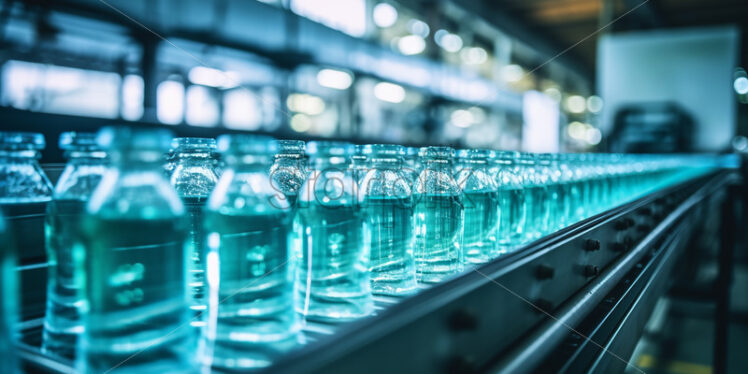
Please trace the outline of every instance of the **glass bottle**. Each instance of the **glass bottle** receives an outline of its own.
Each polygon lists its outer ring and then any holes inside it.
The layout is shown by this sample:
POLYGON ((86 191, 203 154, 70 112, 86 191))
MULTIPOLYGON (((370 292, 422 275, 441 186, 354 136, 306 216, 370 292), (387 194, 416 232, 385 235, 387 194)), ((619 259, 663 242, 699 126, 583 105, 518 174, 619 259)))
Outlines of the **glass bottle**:
POLYGON ((216 141, 211 138, 174 138, 171 143, 173 151, 173 169, 170 175, 170 182, 177 192, 184 203, 189 223, 188 243, 189 247, 187 271, 189 290, 191 297, 191 303, 190 308, 194 314, 191 324, 196 327, 203 326, 204 313, 206 308, 205 291, 205 266, 203 261, 205 257, 203 222, 203 211, 208 197, 214 188, 218 180, 218 176, 214 169, 214 160, 212 156, 216 147, 216 141))
POLYGON ((368 315, 373 311, 369 274, 369 256, 363 242, 363 221, 357 199, 358 187, 350 167, 350 158, 353 153, 352 145, 336 142, 309 142, 307 147, 312 169, 300 192, 295 227, 301 240, 299 272, 297 288, 300 293, 296 310, 309 319, 331 321, 348 320, 368 315))
POLYGON ((163 156, 163 168, 165 176, 169 179, 175 168, 175 149, 173 144, 163 156))
POLYGON ((205 227, 207 238, 206 276, 209 288, 207 326, 203 329, 201 357, 204 365, 233 370, 248 369, 267 366, 282 352, 296 345, 299 328, 298 319, 294 309, 294 265, 288 239, 292 210, 283 195, 272 186, 269 171, 277 146, 275 140, 269 137, 248 135, 223 135, 218 138, 218 147, 228 166, 209 198, 206 210, 205 227))
POLYGON ((16 326, 18 325, 18 287, 19 281, 16 269, 16 252, 14 242, 11 234, 9 231, 1 210, 0 211, 0 358, 0 372, 5 373, 13 374, 18 372, 17 359, 17 355, 15 351, 15 345, 17 338, 16 326))
POLYGON ((364 147, 361 145, 354 145, 354 152, 350 158, 351 160, 350 168, 352 169, 353 173, 354 179, 359 185, 367 173, 368 169, 367 158, 363 151, 364 147))
POLYGON ((274 189, 282 193, 287 200, 290 206, 294 207, 296 203, 298 192, 306 178, 307 172, 305 162, 305 142, 296 140, 277 140, 279 151, 274 157, 274 161, 270 170, 270 174, 274 189))
POLYGON ((464 262, 473 264, 488 262, 497 254, 497 233, 499 213, 499 204, 496 183, 490 174, 488 161, 493 152, 488 150, 472 149, 458 151, 458 157, 462 166, 456 177, 457 182, 463 194, 464 218, 463 242, 464 246, 464 262))
POLYGON ((412 187, 418 177, 420 170, 420 161, 418 155, 419 149, 414 147, 406 147, 405 152, 403 170, 409 181, 412 187))
POLYGON ((553 164, 557 166, 558 171, 561 207, 558 216, 558 229, 564 228, 574 223, 574 215, 575 205, 579 200, 579 194, 574 183, 574 172, 570 169, 566 159, 566 155, 562 154, 553 154, 553 164))
POLYGON ((397 145, 378 144, 365 146, 363 151, 369 160, 369 170, 361 184, 363 200, 362 204, 365 223, 364 241, 370 254, 371 291, 376 294, 391 295, 402 295, 413 293, 416 288, 416 277, 413 253, 413 205, 410 183, 402 168, 404 151, 404 147, 397 145))
POLYGON ((520 163, 523 176, 525 199, 527 213, 525 231, 525 242, 527 243, 535 240, 543 236, 546 230, 548 215, 550 207, 548 203, 546 182, 548 178, 540 173, 537 164, 536 155, 529 153, 520 153, 520 163))
POLYGON ((561 187, 560 180, 560 172, 557 165, 554 161, 554 155, 549 153, 544 153, 536 155, 537 163, 537 170, 543 180, 547 192, 545 196, 546 204, 545 222, 542 226, 542 231, 543 235, 553 232, 559 229, 560 223, 563 219, 563 210, 565 198, 564 191, 561 187))
POLYGON ((585 171, 579 159, 579 154, 567 154, 563 156, 566 166, 569 170, 571 175, 570 198, 573 202, 571 216, 572 218, 570 223, 576 223, 586 218, 587 214, 586 198, 587 194, 587 184, 585 178, 585 171))
POLYGON ((48 205, 45 226, 48 269, 47 306, 44 325, 42 351, 48 354, 73 359, 78 338, 83 331, 80 311, 83 296, 75 277, 74 248, 81 245, 81 230, 87 202, 107 169, 106 154, 96 142, 96 135, 92 133, 65 132, 59 138, 59 148, 64 150, 68 161, 54 189, 52 202, 48 205))
POLYGON ((188 225, 183 202, 163 174, 163 154, 168 149, 172 136, 166 129, 102 128, 97 137, 98 143, 108 152, 111 164, 89 200, 83 225, 84 247, 73 252, 77 262, 76 274, 82 277, 85 299, 83 318, 85 330, 82 336, 77 362, 79 371, 83 373, 101 373, 116 367, 119 372, 188 372, 194 368, 194 329, 190 327, 189 301, 186 278, 188 225))
POLYGON ((416 261, 417 278, 419 282, 435 283, 461 271, 464 252, 462 235, 464 220, 464 210, 460 189, 452 175, 455 150, 448 147, 423 147, 419 152, 422 168, 414 188, 413 197, 415 204, 414 213, 415 239, 414 254, 416 261))
MULTIPOLYGON (((7 219, 8 229, 16 239, 16 260, 20 266, 46 262, 44 224, 47 207, 52 195, 52 185, 39 164, 40 153, 45 147, 45 140, 42 134, 22 132, 0 132, 0 208, 7 219)), ((30 282, 21 282, 19 291, 20 295, 19 311, 21 320, 33 317, 46 307, 38 295, 43 294, 30 282)))
POLYGON ((497 239, 498 254, 503 254, 514 250, 523 243, 526 224, 525 195, 523 188, 523 180, 518 166, 519 158, 519 152, 502 151, 497 153, 494 162, 496 169, 494 179, 496 183, 499 202, 498 234, 497 239))

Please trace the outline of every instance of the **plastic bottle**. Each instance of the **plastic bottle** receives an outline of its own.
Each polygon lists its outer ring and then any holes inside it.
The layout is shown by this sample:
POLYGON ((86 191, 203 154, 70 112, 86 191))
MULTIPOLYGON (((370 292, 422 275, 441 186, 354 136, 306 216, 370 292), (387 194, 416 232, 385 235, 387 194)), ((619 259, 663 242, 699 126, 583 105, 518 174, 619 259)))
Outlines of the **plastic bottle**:
POLYGON ((170 182, 177 192, 185 205, 189 226, 188 242, 189 248, 187 270, 191 299, 190 308, 196 317, 191 322, 192 326, 199 327, 204 325, 203 319, 206 308, 205 269, 205 237, 203 227, 203 211, 208 197, 214 188, 218 180, 218 176, 214 168, 215 164, 213 156, 216 146, 215 140, 211 138, 174 138, 171 143, 173 151, 173 169, 170 175, 170 182))
POLYGON ((42 351, 45 353, 73 360, 78 338, 83 331, 80 309, 83 302, 83 296, 75 275, 75 262, 73 256, 75 247, 82 245, 82 226, 87 202, 107 169, 106 154, 96 142, 96 134, 67 132, 61 135, 59 141, 60 149, 64 150, 68 161, 54 189, 53 200, 48 206, 45 226, 48 269, 47 305, 44 325, 42 351))
POLYGON ((408 176, 403 169, 404 147, 397 145, 378 145, 366 145, 362 151, 369 158, 368 171, 361 184, 365 225, 364 241, 370 254, 370 267, 372 292, 376 294, 391 295, 403 295, 415 292, 417 283, 413 253, 414 230, 413 232, 413 204, 408 176))
POLYGON ((205 218, 208 251, 206 259, 209 295, 207 324, 203 331, 200 356, 204 365, 230 370, 243 370, 267 366, 280 354, 296 345, 299 328, 298 318, 294 309, 294 261, 289 247, 288 234, 292 211, 285 197, 272 186, 269 171, 278 144, 272 138, 248 135, 225 135, 218 138, 218 148, 224 157, 227 167, 208 201, 205 218))
MULTIPOLYGON (((22 132, 0 132, 0 208, 5 216, 8 224, 8 231, 12 233, 16 241, 16 262, 22 266, 46 262, 44 224, 47 207, 52 195, 52 185, 39 164, 40 153, 45 147, 45 140, 42 134, 22 132)), ((20 282, 20 304, 19 311, 21 320, 43 317, 39 312, 45 310, 44 291, 34 287, 33 282, 20 282)))
POLYGON ((329 321, 349 320, 369 315, 373 309, 369 273, 369 255, 363 242, 363 220, 358 201, 358 187, 350 167, 350 158, 353 154, 353 147, 347 143, 329 142, 309 142, 307 146, 312 169, 300 192, 294 227, 300 231, 296 234, 301 238, 300 259, 297 283, 299 294, 297 309, 306 319, 329 321))
POLYGON ((497 186, 489 171, 489 158, 493 155, 493 151, 474 149, 472 150, 462 150, 458 152, 458 157, 461 161, 461 168, 456 175, 457 182, 463 194, 464 220, 463 240, 464 244, 464 262, 473 264, 488 262, 497 254, 497 235, 499 212, 499 203, 497 186))
POLYGON ((419 152, 419 157, 423 166, 415 184, 413 195, 415 205, 414 212, 415 240, 414 253, 416 261, 417 278, 419 282, 435 283, 461 271, 464 253, 463 242, 464 209, 460 189, 453 177, 453 167, 454 149, 447 147, 424 147, 419 152))
POLYGON ((194 367, 194 329, 189 326, 190 316, 186 277, 188 245, 188 226, 184 204, 163 173, 163 154, 168 148, 172 137, 170 131, 155 129, 139 129, 121 127, 101 129, 97 137, 98 143, 108 152, 111 164, 89 201, 83 225, 84 247, 74 252, 75 259, 83 259, 75 272, 82 277, 86 301, 83 316, 85 330, 81 338, 77 367, 81 373, 102 373, 116 368, 119 373, 190 372, 194 367))
POLYGON ((1 211, 0 212, 0 358, 0 372, 5 373, 14 374, 18 372, 17 354, 15 350, 15 345, 17 338, 17 333, 16 328, 18 321, 18 274, 16 270, 16 251, 13 238, 7 227, 1 211))
POLYGON ((273 164, 270 170, 270 175, 274 188, 285 196, 290 206, 295 206, 299 190, 306 178, 307 174, 307 169, 305 163, 305 142, 296 140, 278 140, 278 144, 279 152, 275 155, 273 164))
POLYGON ((496 183, 499 202, 498 207, 499 212, 497 242, 497 250, 499 255, 513 251, 523 243, 525 237, 524 232, 526 225, 525 194, 523 190, 523 180, 518 166, 519 158, 519 152, 502 151, 496 153, 494 160, 495 170, 494 179, 496 183))

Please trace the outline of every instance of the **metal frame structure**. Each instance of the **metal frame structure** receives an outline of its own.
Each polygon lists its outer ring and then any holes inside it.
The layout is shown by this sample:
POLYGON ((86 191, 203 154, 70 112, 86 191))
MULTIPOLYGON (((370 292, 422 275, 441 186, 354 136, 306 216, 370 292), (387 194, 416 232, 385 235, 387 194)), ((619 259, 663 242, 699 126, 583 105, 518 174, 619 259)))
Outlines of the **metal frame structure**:
MULTIPOLYGON (((475 268, 396 303, 389 303, 373 317, 331 328, 334 333, 315 336, 314 342, 288 354, 266 371, 276 373, 381 372, 395 373, 428 372, 468 373, 473 372, 623 372, 656 302, 668 289, 674 264, 686 247, 692 233, 698 231, 703 213, 713 208, 722 209, 722 228, 720 289, 729 290, 730 262, 735 235, 736 217, 734 210, 740 180, 733 170, 723 170, 651 194, 580 222, 530 244, 522 249, 475 268)), ((724 371, 726 343, 726 317, 729 295, 727 291, 718 298, 717 330, 715 368, 717 373, 724 371)), ((69 364, 44 357, 35 348, 24 346, 21 353, 29 367, 42 372, 71 372, 69 364)), ((39 324, 30 323, 28 333, 39 334, 39 324)))

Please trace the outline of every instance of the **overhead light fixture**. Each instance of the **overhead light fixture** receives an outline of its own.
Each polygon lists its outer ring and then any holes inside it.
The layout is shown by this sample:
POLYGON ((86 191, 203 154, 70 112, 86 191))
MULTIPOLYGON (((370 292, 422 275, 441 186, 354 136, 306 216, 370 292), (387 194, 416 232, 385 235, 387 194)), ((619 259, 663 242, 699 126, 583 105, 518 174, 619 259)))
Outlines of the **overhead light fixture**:
POLYGON ((470 48, 466 48, 461 51, 460 55, 462 60, 467 64, 474 65, 478 65, 482 64, 486 62, 488 56, 486 50, 480 47, 472 47, 470 48))
POLYGON ((561 102, 561 93, 559 89, 555 87, 550 87, 543 91, 544 95, 545 94, 552 99, 557 102, 561 102))
POLYGON ((403 87, 399 85, 387 82, 381 82, 376 84, 374 88, 374 94, 377 99, 387 102, 394 103, 398 103, 402 102, 405 98, 405 91, 403 87))
POLYGON ((287 106, 291 111, 303 113, 309 115, 320 115, 325 109, 325 103, 321 98, 313 95, 297 93, 289 95, 287 99, 287 106))
POLYGON ((501 73, 503 79, 507 82, 511 83, 515 83, 521 80, 524 76, 524 69, 520 66, 516 64, 511 64, 503 67, 501 73))
POLYGON ((568 125, 567 130, 568 135, 572 138, 578 140, 582 140, 585 138, 588 125, 577 121, 573 121, 568 125))
POLYGON ((450 116, 450 121, 454 126, 462 128, 467 128, 471 126, 474 122, 474 117, 472 111, 461 109, 459 109, 452 112, 450 116))
POLYGON ((299 132, 305 132, 311 129, 312 122, 310 117, 304 114, 296 114, 291 117, 290 122, 290 126, 294 131, 299 132))
POLYGON ((594 95, 591 96, 586 99, 586 104, 587 110, 591 113, 599 113, 603 108, 603 99, 598 96, 594 95))
POLYGON ((381 28, 387 28, 393 26, 397 20, 398 16, 398 12, 392 5, 385 3, 380 3, 375 5, 373 9, 373 14, 372 14, 375 25, 381 28))
POLYGON ((188 74, 188 78, 191 83, 204 86, 227 89, 238 86, 240 82, 238 75, 233 72, 227 72, 212 68, 203 66, 196 66, 191 68, 188 74))
POLYGON ((733 87, 736 93, 740 95, 743 95, 748 94, 748 77, 744 76, 739 76, 734 80, 733 87))
POLYGON ((416 19, 412 19, 408 21, 406 26, 408 30, 411 34, 417 35, 423 38, 427 37, 430 32, 430 27, 424 22, 420 20, 416 19))
POLYGON ((570 113, 579 114, 584 112, 586 108, 586 101, 584 97, 577 95, 572 95, 567 98, 565 104, 566 104, 566 108, 570 113))
POLYGON ((600 143, 602 136, 601 131, 596 128, 592 127, 588 129, 587 129, 585 133, 585 140, 591 145, 596 145, 600 143))
POLYGON ((320 86, 341 90, 347 89, 351 86, 353 79, 351 74, 347 72, 339 70, 329 69, 321 69, 317 74, 317 81, 320 86))
POLYGON ((463 42, 462 38, 458 35, 449 33, 443 35, 436 41, 439 46, 448 52, 453 52, 451 53, 458 52, 462 48, 463 42))
POLYGON ((416 35, 409 35, 399 39, 398 43, 398 47, 399 51, 405 55, 413 55, 421 53, 425 50, 425 43, 424 39, 420 36, 416 35))

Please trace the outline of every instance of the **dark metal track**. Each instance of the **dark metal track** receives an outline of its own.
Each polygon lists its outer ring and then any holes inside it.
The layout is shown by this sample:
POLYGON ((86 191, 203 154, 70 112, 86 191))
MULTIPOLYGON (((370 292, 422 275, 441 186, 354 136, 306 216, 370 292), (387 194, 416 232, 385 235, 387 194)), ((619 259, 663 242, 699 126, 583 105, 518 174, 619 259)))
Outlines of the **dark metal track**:
MULTIPOLYGON (((699 227, 699 209, 709 208, 709 198, 733 181, 733 172, 720 172, 662 190, 585 220, 532 243, 522 249, 475 268, 406 299, 380 299, 375 316, 343 325, 307 324, 308 344, 284 357, 266 371, 275 373, 436 372, 548 372, 552 371, 575 372, 591 369, 617 372, 623 369, 655 301, 666 289, 669 272, 690 232, 699 227), (570 347, 564 343, 574 338, 570 327, 591 338, 570 347), (600 347, 617 354, 607 354, 600 347)), ((39 323, 27 322, 27 335, 38 336, 21 349, 23 358, 39 372, 65 373, 70 364, 45 358, 34 347, 38 339, 39 323)))

